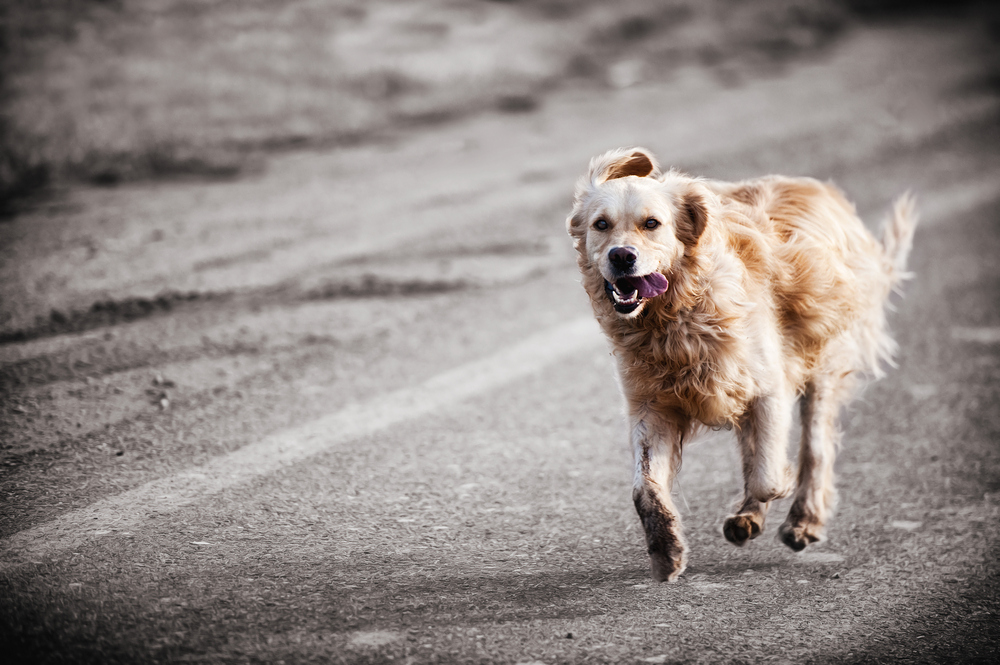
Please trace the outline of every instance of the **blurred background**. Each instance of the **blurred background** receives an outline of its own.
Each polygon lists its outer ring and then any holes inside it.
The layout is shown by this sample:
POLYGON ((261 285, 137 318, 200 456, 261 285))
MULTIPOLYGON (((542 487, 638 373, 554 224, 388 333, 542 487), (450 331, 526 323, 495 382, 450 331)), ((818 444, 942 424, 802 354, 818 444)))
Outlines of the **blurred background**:
POLYGON ((667 82, 681 67, 701 63, 732 84, 747 74, 772 70, 789 58, 822 49, 849 25, 851 3, 817 1, 707 2, 503 2, 128 2, 115 0, 23 1, 5 2, 4 135, 3 193, 7 197, 64 177, 102 185, 178 174, 228 178, 250 169, 261 153, 298 147, 354 144, 492 109, 530 113, 555 88, 624 88, 640 82, 667 82))
POLYGON ((560 0, 475 2, 241 2, 85 0, 9 0, 3 7, 3 147, 0 186, 4 201, 48 184, 69 180, 102 185, 168 176, 233 177, 259 167, 262 154, 304 147, 329 148, 372 141, 494 109, 514 113, 532 112, 554 90, 585 89, 608 92, 642 83, 665 85, 683 69, 695 66, 726 85, 737 86, 745 78, 773 74, 790 60, 817 56, 862 17, 887 17, 937 7, 939 12, 960 12, 964 3, 907 3, 890 0, 690 1, 608 3, 560 0))
POLYGON ((680 662, 991 660, 997 649, 997 508, 1000 489, 1000 231, 1000 14, 993 3, 880 0, 455 1, 213 0, 6 0, 0 4, 0 405, 0 639, 19 662, 305 661, 680 662), (681 585, 649 588, 641 535, 632 510, 621 412, 604 347, 553 349, 553 365, 426 416, 362 435, 281 471, 253 461, 250 483, 218 484, 184 504, 153 491, 238 452, 360 404, 394 404, 443 372, 478 372, 476 363, 535 335, 590 316, 564 226, 574 185, 593 155, 624 144, 648 146, 665 165, 712 178, 739 179, 775 172, 835 180, 873 229, 900 193, 914 190, 923 216, 912 261, 916 275, 892 320, 902 347, 900 367, 846 414, 847 445, 838 468, 843 498, 827 549, 795 559, 767 537, 740 551, 723 542, 717 527, 740 484, 730 440, 717 435, 685 457, 683 510, 696 561, 681 585), (111 526, 88 532, 90 510, 111 526))
MULTIPOLYGON (((187 191, 179 183, 271 181, 280 177, 274 161, 298 155, 362 154, 376 172, 387 168, 386 149, 425 136, 427 153, 451 150, 466 157, 481 142, 492 170, 526 171, 529 186, 555 178, 549 190, 562 192, 589 155, 620 143, 649 143, 665 163, 708 176, 734 179, 779 170, 841 180, 852 176, 845 162, 927 136, 956 120, 994 122, 996 15, 986 4, 849 0, 618 2, 324 2, 11 0, 3 5, 0 128, 0 213, 34 228, 47 223, 46 233, 24 238, 10 223, 3 228, 0 340, 34 335, 33 330, 64 329, 106 295, 114 308, 157 307, 150 295, 180 300, 202 291, 228 291, 263 278, 250 275, 191 281, 188 272, 214 273, 212 261, 253 267, 277 246, 344 230, 325 228, 320 216, 335 224, 332 198, 320 203, 309 193, 281 203, 265 195, 280 219, 257 220, 254 233, 245 233, 248 222, 222 223, 217 215, 183 220, 179 202, 146 203, 156 215, 116 213, 99 228, 85 228, 76 200, 106 194, 121 205, 139 205, 142 189, 111 195, 117 185, 174 183, 155 196, 187 191), (968 50, 945 61, 918 31, 858 45, 854 57, 781 89, 777 83, 791 64, 820 63, 859 25, 885 25, 918 16, 925 29, 951 20, 952 40, 968 50), (547 163, 531 164, 552 147, 524 143, 528 128, 560 149, 547 163), (121 262, 124 253, 137 260, 126 276, 101 261, 121 262), (512 148, 520 139, 521 158, 488 150, 512 148), (215 236, 210 247, 198 239, 207 224, 215 236), (920 98, 922 85, 945 85, 920 98), (472 130, 471 118, 490 119, 472 130), (61 252, 51 252, 57 234, 61 252)), ((908 173, 879 196, 921 185, 908 173)), ((351 188, 337 175, 324 180, 327 190, 351 188)), ((554 220, 565 196, 550 199, 554 220)), ((456 175, 444 169, 433 179, 439 184, 456 175)), ((271 282, 290 276, 277 267, 271 282)), ((92 311, 100 322, 112 314, 92 311)))

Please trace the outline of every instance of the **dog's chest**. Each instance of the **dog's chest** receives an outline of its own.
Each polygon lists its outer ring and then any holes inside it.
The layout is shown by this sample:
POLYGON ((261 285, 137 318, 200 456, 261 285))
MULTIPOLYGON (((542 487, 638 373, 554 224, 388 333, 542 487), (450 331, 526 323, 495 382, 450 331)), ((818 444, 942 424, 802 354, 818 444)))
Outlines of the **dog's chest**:
POLYGON ((675 320, 622 341, 615 352, 619 357, 623 385, 630 400, 658 410, 680 414, 712 426, 734 422, 745 410, 755 391, 755 382, 750 368, 746 339, 731 329, 710 322, 675 320))

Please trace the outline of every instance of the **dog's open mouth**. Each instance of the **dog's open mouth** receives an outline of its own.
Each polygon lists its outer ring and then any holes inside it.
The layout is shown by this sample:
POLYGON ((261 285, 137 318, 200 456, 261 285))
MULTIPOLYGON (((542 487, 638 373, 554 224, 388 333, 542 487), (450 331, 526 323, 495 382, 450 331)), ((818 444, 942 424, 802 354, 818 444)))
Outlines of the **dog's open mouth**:
POLYGON ((658 272, 643 276, 630 276, 617 279, 614 283, 605 280, 605 290, 615 310, 622 314, 628 314, 636 310, 645 299, 655 297, 665 292, 669 285, 667 278, 658 272))

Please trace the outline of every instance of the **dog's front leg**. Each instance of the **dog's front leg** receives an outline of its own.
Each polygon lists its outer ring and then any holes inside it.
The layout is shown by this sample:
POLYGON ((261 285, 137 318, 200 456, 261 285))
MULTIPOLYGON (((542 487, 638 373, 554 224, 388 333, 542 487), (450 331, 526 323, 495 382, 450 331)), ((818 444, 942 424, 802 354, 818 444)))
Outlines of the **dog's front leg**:
POLYGON ((657 581, 674 581, 686 567, 687 547, 683 537, 679 516, 671 498, 671 486, 680 462, 683 429, 649 417, 633 417, 631 424, 631 439, 635 460, 635 470, 633 498, 636 509, 644 529, 653 578, 657 581))

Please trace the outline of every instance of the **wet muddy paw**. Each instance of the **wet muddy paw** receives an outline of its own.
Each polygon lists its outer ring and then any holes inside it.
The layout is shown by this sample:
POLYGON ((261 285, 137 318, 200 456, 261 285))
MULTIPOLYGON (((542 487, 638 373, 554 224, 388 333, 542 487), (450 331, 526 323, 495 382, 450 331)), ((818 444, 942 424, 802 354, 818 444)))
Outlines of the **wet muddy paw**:
POLYGON ((655 551, 651 548, 649 553, 651 566, 651 573, 654 580, 658 582, 673 582, 679 577, 686 567, 687 561, 686 549, 682 546, 676 544, 668 551, 655 551))
POLYGON ((632 496, 645 533, 647 549, 651 562, 651 572, 654 579, 659 582, 676 580, 686 567, 687 551, 678 519, 672 512, 666 509, 653 492, 638 490, 632 496))
POLYGON ((814 524, 804 523, 793 523, 785 521, 779 529, 779 535, 782 542, 796 552, 802 551, 808 545, 819 541, 823 539, 823 531, 822 527, 814 524))
POLYGON ((741 546, 760 535, 764 527, 764 519, 762 515, 754 513, 744 513, 728 516, 723 525, 723 533, 726 539, 737 546, 741 546))

